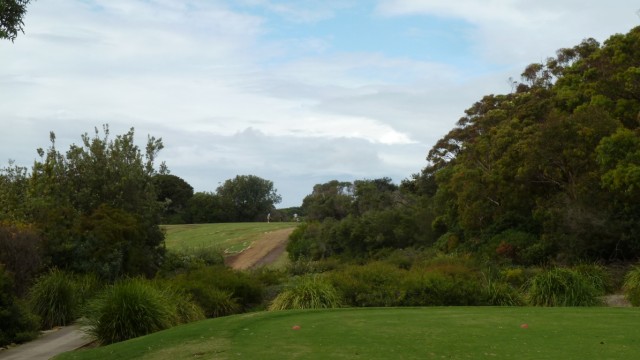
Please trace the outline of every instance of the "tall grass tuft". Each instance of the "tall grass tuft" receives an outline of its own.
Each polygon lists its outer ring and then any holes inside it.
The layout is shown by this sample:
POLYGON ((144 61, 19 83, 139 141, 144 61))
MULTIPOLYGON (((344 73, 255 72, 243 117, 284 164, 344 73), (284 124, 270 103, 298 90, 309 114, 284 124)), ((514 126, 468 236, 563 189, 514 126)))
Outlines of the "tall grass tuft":
POLYGON ((104 344, 108 344, 126 340, 165 329, 175 324, 176 317, 175 309, 164 294, 149 282, 140 278, 133 278, 119 281, 109 287, 88 303, 85 325, 88 325, 87 333, 104 344))
POLYGON ((63 326, 72 323, 78 315, 81 302, 77 293, 78 287, 72 274, 61 271, 57 269, 53 270, 39 278, 31 289, 29 296, 29 304, 32 310, 41 320, 41 324, 44 329, 48 329, 57 326, 63 326))
POLYGON ((623 286, 625 296, 630 302, 634 306, 640 306, 640 266, 635 266, 626 274, 623 286))
POLYGON ((592 306, 601 305, 601 301, 598 298, 599 292, 590 281, 577 271, 564 268, 555 268, 537 275, 531 280, 528 294, 530 304, 536 306, 592 306))
POLYGON ((341 306, 341 299, 336 289, 322 275, 314 275, 303 276, 297 279, 275 298, 269 307, 269 310, 306 309, 335 308, 341 306))

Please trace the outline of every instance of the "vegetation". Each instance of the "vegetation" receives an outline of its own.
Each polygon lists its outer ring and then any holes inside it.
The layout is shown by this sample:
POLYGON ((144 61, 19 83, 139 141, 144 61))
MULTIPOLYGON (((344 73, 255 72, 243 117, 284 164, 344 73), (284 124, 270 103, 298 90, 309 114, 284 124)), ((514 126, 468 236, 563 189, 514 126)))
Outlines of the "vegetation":
POLYGON ((308 359, 345 358, 385 359, 398 358, 412 359, 445 358, 461 359, 484 357, 502 359, 571 359, 590 358, 635 359, 638 354, 635 335, 640 316, 636 309, 588 308, 530 308, 436 307, 434 308, 346 309, 266 312, 225 317, 181 326, 134 340, 95 349, 72 352, 58 356, 55 360, 84 359, 191 359, 195 357, 259 358, 264 359, 308 359), (298 324, 299 330, 291 329, 298 324))
POLYGON ((53 270, 39 278, 31 289, 30 298, 30 304, 35 314, 40 317, 43 329, 50 329, 56 326, 63 326, 73 323, 79 315, 81 300, 78 295, 79 289, 72 275, 56 269, 53 270))
POLYGON ((19 32, 24 32, 23 26, 24 24, 23 20, 26 13, 26 8, 31 0, 3 0, 0 4, 0 39, 8 39, 13 42, 16 38, 19 32))
POLYGON ((333 308, 340 307, 342 302, 338 293, 331 283, 319 275, 313 274, 294 279, 293 283, 287 286, 273 301, 269 307, 269 310, 310 309, 333 308))
POLYGON ((626 298, 630 301, 633 306, 640 306, 640 267, 636 266, 626 274, 623 287, 626 298))
POLYGON ((13 280, 10 273, 6 272, 4 268, 0 263, 0 346, 4 346, 13 343, 19 343, 30 340, 36 337, 38 333, 39 321, 18 298, 14 295, 13 286, 13 280))
POLYGON ((108 344, 133 338, 168 328, 175 324, 178 317, 175 308, 164 294, 145 280, 138 278, 122 280, 107 288, 102 294, 90 301, 87 307, 85 324, 88 328, 88 333, 104 344, 108 344))
POLYGON ((586 277, 578 272, 570 269, 556 268, 544 272, 536 276, 532 280, 529 290, 530 304, 538 306, 590 306, 599 305, 600 301, 597 297, 600 293, 586 277))

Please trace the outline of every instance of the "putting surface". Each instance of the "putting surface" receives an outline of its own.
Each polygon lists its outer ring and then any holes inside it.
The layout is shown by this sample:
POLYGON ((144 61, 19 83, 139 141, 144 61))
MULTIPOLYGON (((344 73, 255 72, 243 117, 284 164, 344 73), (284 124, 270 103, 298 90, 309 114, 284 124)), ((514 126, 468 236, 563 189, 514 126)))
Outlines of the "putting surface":
POLYGON ((196 358, 217 359, 487 359, 640 359, 640 310, 633 308, 569 308, 437 307, 433 308, 356 308, 328 310, 266 312, 245 314, 193 323, 110 346, 64 354, 56 359, 192 359, 196 358))

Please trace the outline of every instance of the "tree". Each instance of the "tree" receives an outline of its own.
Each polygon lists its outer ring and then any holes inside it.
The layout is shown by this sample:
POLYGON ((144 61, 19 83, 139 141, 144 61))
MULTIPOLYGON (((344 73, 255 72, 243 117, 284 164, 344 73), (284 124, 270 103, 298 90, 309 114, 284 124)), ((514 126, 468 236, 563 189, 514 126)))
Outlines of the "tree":
POLYGON ((222 207, 220 197, 214 193, 210 192, 197 192, 188 201, 185 219, 187 223, 212 223, 230 221, 226 213, 222 207))
POLYGON ((281 201, 281 196, 277 192, 272 181, 266 180, 253 175, 239 175, 232 179, 226 180, 221 186, 217 188, 217 194, 220 198, 222 207, 230 216, 230 221, 237 221, 241 222, 256 221, 266 219, 267 214, 274 209, 274 205, 281 201))
POLYGON ((43 234, 45 255, 50 259, 50 265, 65 269, 95 272, 104 277, 113 278, 118 276, 144 274, 149 276, 153 275, 161 261, 164 250, 164 236, 159 227, 161 209, 151 180, 156 173, 154 166, 155 158, 163 146, 161 139, 148 138, 144 154, 134 141, 134 129, 110 140, 109 129, 105 124, 102 137, 96 128, 94 136, 82 135, 82 145, 71 145, 65 156, 55 148, 55 133, 50 134, 51 146, 46 150, 38 149, 41 159, 34 163, 28 182, 25 200, 24 222, 33 224, 43 234))
POLYGON ((321 221, 327 218, 333 218, 339 220, 345 218, 352 210, 352 204, 354 200, 353 191, 354 191, 352 182, 341 182, 337 180, 333 180, 326 183, 315 185, 311 194, 306 196, 303 200, 302 207, 306 216, 307 220, 317 220, 321 221))
POLYGON ((185 214, 188 204, 189 199, 194 195, 193 187, 180 177, 169 174, 158 174, 153 177, 153 181, 157 195, 157 200, 165 205, 162 216, 162 222, 166 224, 176 224, 185 222, 185 214))
POLYGON ((8 39, 13 42, 17 36, 18 32, 24 32, 23 26, 24 24, 23 19, 26 12, 26 7, 31 0, 0 0, 0 39, 8 39))

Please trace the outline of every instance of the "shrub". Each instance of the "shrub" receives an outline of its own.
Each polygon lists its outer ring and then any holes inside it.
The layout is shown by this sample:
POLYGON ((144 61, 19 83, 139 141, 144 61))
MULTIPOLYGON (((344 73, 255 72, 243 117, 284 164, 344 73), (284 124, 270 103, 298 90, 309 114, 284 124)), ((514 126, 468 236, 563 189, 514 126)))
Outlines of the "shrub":
POLYGON ((606 268, 600 265, 596 264, 580 264, 572 268, 584 277, 586 281, 590 283, 597 291, 600 296, 604 295, 613 290, 611 278, 606 268))
POLYGON ((165 295, 148 281, 138 278, 134 278, 119 281, 106 289, 99 295, 88 303, 85 323, 88 327, 87 333, 104 344, 108 344, 126 340, 165 329, 175 324, 177 316, 174 308, 165 295))
POLYGON ((625 275, 623 287, 624 292, 626 298, 630 301, 633 306, 640 306, 640 266, 635 266, 625 275))
POLYGON ((256 279, 244 273, 220 266, 214 267, 206 267, 176 276, 170 280, 176 286, 184 290, 192 295, 195 302, 199 304, 203 309, 207 317, 214 317, 232 314, 259 304, 262 299, 264 288, 262 284, 256 279))
POLYGON ((277 296, 270 306, 269 310, 306 309, 335 308, 341 306, 341 300, 339 294, 329 281, 319 275, 309 275, 297 278, 293 283, 286 287, 284 291, 277 296))
POLYGON ((599 305, 600 301, 597 298, 599 294, 595 287, 582 275, 578 272, 570 269, 562 268, 556 268, 539 274, 532 279, 530 283, 528 297, 531 305, 540 306, 590 306, 599 305))
POLYGON ((479 273, 463 264, 457 259, 439 259, 424 267, 414 267, 403 282, 403 287, 405 292, 402 304, 409 306, 449 306, 472 305, 487 305, 486 293, 479 273))
POLYGON ((42 327, 47 329, 57 326, 63 326, 72 323, 78 316, 81 303, 77 293, 79 289, 72 274, 55 269, 40 277, 33 286, 30 291, 29 300, 30 306, 34 313, 40 317, 42 327))
POLYGON ((203 309, 193 299, 192 295, 184 290, 177 287, 168 281, 155 281, 153 284, 162 294, 167 300, 172 307, 172 312, 175 316, 173 323, 178 324, 184 324, 204 319, 206 317, 203 309))
POLYGON ((13 274, 15 291, 18 296, 24 295, 33 282, 36 275, 41 269, 43 263, 41 245, 41 240, 35 231, 27 227, 6 224, 0 222, 0 263, 4 264, 5 270, 13 274))
POLYGON ((365 307, 388 306, 397 306, 401 303, 404 293, 402 286, 402 279, 407 275, 407 271, 398 268, 390 264, 382 262, 374 262, 363 265, 351 265, 338 270, 334 271, 329 274, 329 280, 342 295, 346 305, 365 307))
POLYGON ((486 289, 486 297, 488 305, 499 306, 521 306, 525 304, 525 300, 520 291, 514 288, 507 283, 501 282, 488 282, 486 289))
POLYGON ((208 266, 223 265, 224 261, 223 251, 221 249, 213 247, 198 247, 196 248, 190 248, 177 251, 167 251, 164 258, 160 272, 164 276, 168 276, 189 271, 208 266))
POLYGON ((31 313, 25 305, 18 301, 14 294, 13 284, 13 280, 10 275, 5 271, 3 266, 0 263, 0 346, 4 346, 11 343, 19 343, 33 339, 39 334, 37 332, 39 325, 38 319, 31 313))

